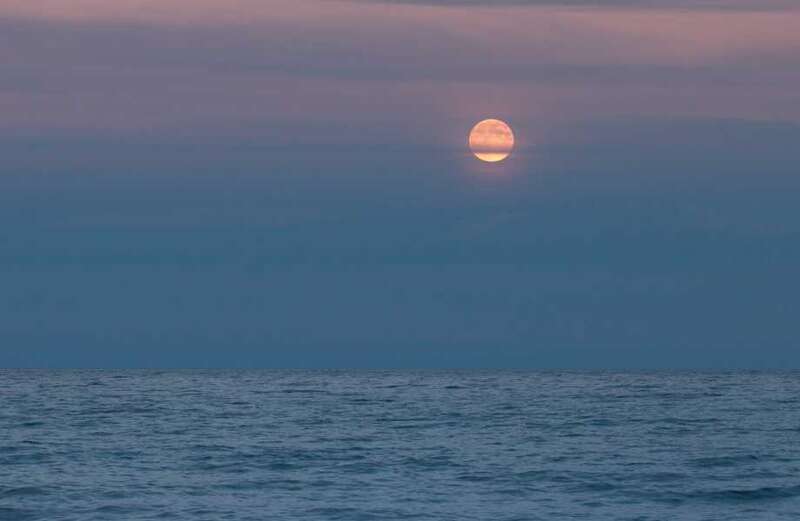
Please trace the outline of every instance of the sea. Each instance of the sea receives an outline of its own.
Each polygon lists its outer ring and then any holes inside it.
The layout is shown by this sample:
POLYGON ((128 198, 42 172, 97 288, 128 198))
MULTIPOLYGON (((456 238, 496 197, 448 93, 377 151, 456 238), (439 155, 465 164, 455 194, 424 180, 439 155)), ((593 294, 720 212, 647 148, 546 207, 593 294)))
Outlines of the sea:
POLYGON ((800 519, 800 372, 349 371, 195 370, 1 370, 0 375, 0 520, 432 520, 765 520, 800 519))

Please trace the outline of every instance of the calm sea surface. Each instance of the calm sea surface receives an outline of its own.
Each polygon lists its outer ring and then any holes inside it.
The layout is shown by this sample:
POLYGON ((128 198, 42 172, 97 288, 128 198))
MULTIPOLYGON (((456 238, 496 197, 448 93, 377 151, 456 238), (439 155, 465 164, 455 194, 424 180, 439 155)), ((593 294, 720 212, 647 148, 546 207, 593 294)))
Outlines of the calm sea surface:
POLYGON ((191 520, 554 520, 558 519, 617 520, 753 520, 800 519, 800 373, 652 373, 348 371, 0 371, 0 520, 186 519, 191 520))

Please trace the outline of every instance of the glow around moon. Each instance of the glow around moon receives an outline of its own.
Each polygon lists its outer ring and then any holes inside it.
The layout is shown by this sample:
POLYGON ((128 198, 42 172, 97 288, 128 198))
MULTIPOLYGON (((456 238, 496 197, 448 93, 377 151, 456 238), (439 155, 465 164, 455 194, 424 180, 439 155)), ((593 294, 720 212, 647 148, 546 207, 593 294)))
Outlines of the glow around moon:
POLYGON ((480 160, 493 163, 501 161, 507 158, 510 154, 514 146, 515 141, 513 132, 508 124, 501 120, 495 119, 486 119, 476 124, 472 129, 469 136, 469 146, 474 155, 480 160))

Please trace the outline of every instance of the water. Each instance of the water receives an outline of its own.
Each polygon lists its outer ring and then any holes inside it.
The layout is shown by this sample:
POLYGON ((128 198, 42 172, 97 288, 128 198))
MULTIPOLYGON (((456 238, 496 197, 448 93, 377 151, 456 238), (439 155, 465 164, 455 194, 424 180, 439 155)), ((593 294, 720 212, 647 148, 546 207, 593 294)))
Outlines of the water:
POLYGON ((257 371, 0 371, 0 520, 113 520, 117 519, 258 520, 551 520, 555 519, 718 520, 800 519, 800 373, 630 373, 257 371))

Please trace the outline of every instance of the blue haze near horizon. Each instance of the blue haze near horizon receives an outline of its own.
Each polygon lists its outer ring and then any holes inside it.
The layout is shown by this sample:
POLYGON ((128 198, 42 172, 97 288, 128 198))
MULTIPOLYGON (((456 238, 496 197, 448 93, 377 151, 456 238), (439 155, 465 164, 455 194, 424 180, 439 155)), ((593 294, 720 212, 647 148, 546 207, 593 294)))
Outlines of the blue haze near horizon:
POLYGON ((271 147, 226 141, 204 144, 105 140, 8 140, 0 208, 0 334, 0 367, 538 367, 543 368, 800 367, 796 310, 800 256, 800 211, 796 205, 799 128, 790 124, 678 120, 633 122, 586 130, 596 142, 568 147, 544 146, 517 151, 517 169, 499 175, 478 165, 464 150, 399 145, 271 147))

